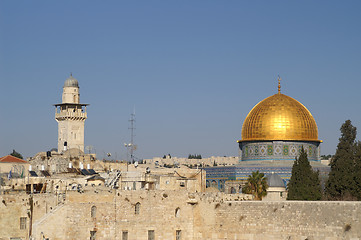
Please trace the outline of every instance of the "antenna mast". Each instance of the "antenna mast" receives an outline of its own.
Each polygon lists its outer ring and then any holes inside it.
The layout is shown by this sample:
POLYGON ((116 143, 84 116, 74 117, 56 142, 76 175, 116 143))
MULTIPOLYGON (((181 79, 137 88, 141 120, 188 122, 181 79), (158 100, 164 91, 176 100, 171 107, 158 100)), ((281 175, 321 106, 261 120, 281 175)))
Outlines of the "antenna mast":
POLYGON ((130 150, 130 154, 131 162, 135 161, 134 160, 134 156, 133 154, 135 149, 134 140, 135 135, 134 130, 136 129, 135 126, 135 108, 133 112, 131 115, 131 117, 129 121, 130 122, 130 126, 129 128, 131 131, 131 135, 130 150))

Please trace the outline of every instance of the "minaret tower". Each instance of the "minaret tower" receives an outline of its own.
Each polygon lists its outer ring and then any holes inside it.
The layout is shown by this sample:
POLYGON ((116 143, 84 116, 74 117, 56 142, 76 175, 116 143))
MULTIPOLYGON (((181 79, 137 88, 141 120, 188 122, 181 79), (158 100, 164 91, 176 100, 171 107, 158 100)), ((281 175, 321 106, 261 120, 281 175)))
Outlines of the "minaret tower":
POLYGON ((69 149, 75 148, 84 152, 84 124, 87 117, 86 106, 89 104, 80 104, 79 84, 77 80, 71 74, 69 78, 65 81, 63 89, 62 100, 62 104, 55 104, 55 118, 58 123, 58 152, 61 153, 69 149))

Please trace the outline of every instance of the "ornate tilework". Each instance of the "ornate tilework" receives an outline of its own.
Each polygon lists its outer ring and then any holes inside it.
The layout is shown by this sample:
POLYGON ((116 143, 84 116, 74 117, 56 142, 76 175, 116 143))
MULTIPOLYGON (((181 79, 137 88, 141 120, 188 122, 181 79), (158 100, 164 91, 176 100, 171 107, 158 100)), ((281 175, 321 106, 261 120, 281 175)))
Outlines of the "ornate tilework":
POLYGON ((312 146, 309 146, 308 156, 312 157, 313 155, 313 151, 312 146))
POLYGON ((265 145, 261 145, 260 148, 260 156, 266 156, 267 150, 266 146, 265 145))
POLYGON ((268 145, 267 148, 267 153, 269 156, 273 155, 273 146, 272 145, 268 145))
POLYGON ((295 155, 296 157, 298 152, 296 146, 292 145, 290 149, 290 155, 295 157, 295 155))
POLYGON ((274 154, 275 156, 279 156, 282 155, 282 149, 280 145, 276 145, 274 149, 274 154))
POLYGON ((284 156, 288 156, 289 148, 289 146, 288 145, 284 145, 283 148, 283 154, 284 156))
POLYGON ((298 156, 303 146, 308 155, 309 160, 314 161, 319 161, 319 142, 304 142, 282 141, 269 141, 267 142, 244 142, 240 144, 242 152, 242 161, 265 160, 294 160, 298 156))

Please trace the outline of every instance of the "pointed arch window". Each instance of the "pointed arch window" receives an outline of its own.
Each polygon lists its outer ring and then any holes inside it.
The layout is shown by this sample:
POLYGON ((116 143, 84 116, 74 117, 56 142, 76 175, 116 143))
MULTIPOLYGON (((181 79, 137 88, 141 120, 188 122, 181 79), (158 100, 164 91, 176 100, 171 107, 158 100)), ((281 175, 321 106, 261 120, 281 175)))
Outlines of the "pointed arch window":
POLYGON ((97 217, 96 216, 97 207, 96 206, 92 206, 91 209, 91 217, 93 218, 97 217))
POLYGON ((140 203, 139 202, 135 204, 135 213, 137 216, 140 212, 140 203))
POLYGON ((180 215, 180 208, 179 207, 175 209, 175 217, 177 217, 177 219, 180 215))

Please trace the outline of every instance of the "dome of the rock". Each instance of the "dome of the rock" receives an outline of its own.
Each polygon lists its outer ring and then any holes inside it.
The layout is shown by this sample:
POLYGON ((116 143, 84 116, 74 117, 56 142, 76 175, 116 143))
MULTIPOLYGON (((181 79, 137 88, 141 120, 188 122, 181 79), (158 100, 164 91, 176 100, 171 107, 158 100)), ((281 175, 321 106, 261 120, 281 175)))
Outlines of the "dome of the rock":
POLYGON ((243 124, 242 131, 242 137, 241 141, 253 141, 276 140, 308 141, 318 141, 318 131, 316 123, 311 113, 308 111, 306 107, 296 100, 290 97, 280 93, 278 93, 267 98, 257 104, 248 114, 243 124))

